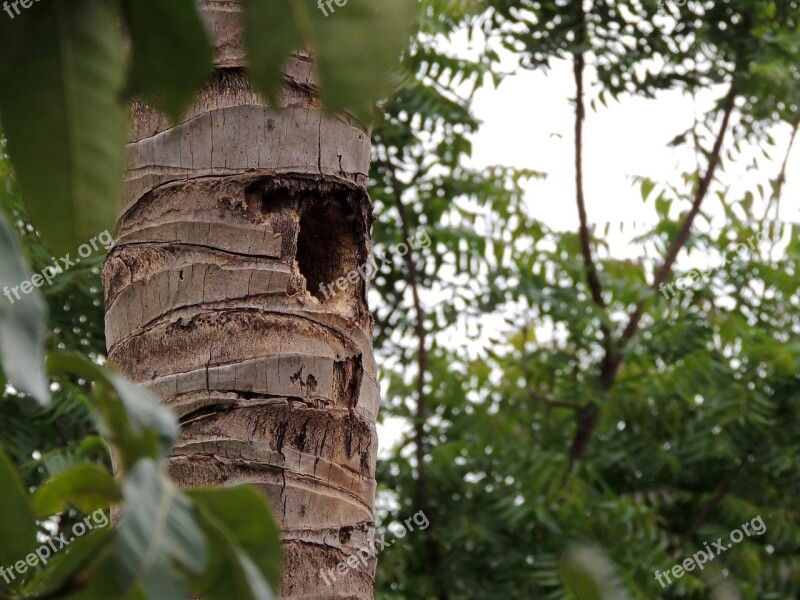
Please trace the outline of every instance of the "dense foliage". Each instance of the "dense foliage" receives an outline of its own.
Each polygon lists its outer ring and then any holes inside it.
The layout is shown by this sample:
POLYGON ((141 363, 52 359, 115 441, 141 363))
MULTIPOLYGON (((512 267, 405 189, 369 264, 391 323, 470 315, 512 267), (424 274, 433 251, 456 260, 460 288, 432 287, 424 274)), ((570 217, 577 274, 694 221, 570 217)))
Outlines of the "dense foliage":
MULTIPOLYGON (((383 221, 375 233, 388 247, 404 224, 427 230, 434 242, 377 284, 379 336, 388 388, 384 417, 398 417, 410 424, 401 443, 381 464, 382 503, 389 523, 399 524, 421 507, 431 514, 431 527, 392 546, 381 556, 381 598, 593 598, 580 581, 591 572, 607 583, 606 598, 796 598, 800 592, 800 521, 795 500, 800 482, 798 426, 800 302, 796 282, 800 247, 796 228, 777 217, 786 171, 764 174, 754 189, 742 191, 731 185, 748 165, 747 144, 782 157, 790 148, 776 147, 770 133, 781 127, 796 133, 800 109, 798 6, 795 2, 718 1, 714 2, 561 2, 500 0, 469 4, 470 11, 448 20, 431 19, 430 34, 418 40, 408 61, 409 81, 401 94, 386 106, 387 118, 378 129, 373 193, 383 221), (476 126, 459 80, 497 71, 498 47, 517 54, 522 69, 543 69, 559 60, 570 61, 576 77, 576 156, 580 156, 583 117, 614 100, 642 94, 658 103, 657 90, 678 88, 690 95, 716 94, 720 101, 688 132, 677 131, 673 145, 690 147, 698 157, 697 168, 664 181, 638 180, 643 199, 655 207, 661 222, 636 237, 640 260, 616 259, 585 217, 580 231, 555 231, 532 218, 520 200, 519 178, 531 175, 498 168, 476 175, 462 166, 471 151, 467 135, 476 126), (655 576, 760 516, 767 531, 744 539, 706 566, 662 586, 655 576), (485 50, 474 63, 435 52, 448 45, 433 34, 453 36, 466 26, 485 50), (457 339, 502 324, 489 346, 453 343, 457 339), (693 273, 676 259, 688 252, 709 261, 709 273, 693 273), (726 215, 723 223, 708 220, 712 204, 726 215)), ((552 200, 579 207, 584 199, 566 196, 552 200)))

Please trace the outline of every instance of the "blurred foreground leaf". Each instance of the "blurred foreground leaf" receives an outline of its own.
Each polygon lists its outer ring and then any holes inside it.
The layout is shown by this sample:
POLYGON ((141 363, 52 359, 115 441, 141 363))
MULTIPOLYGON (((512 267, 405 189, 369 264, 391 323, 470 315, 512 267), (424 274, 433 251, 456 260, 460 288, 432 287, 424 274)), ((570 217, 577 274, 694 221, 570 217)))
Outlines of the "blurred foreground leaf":
POLYGON ((177 121, 192 100, 197 90, 210 76, 212 69, 213 48, 192 0, 125 0, 123 7, 133 44, 129 90, 134 95, 141 95, 169 116, 173 121, 177 121))
POLYGON ((326 108, 332 111, 345 109, 365 121, 370 117, 369 101, 376 101, 393 89, 388 76, 391 65, 396 64, 401 52, 406 46, 417 4, 411 0, 349 0, 343 7, 334 2, 317 4, 316 0, 244 0, 245 41, 248 53, 249 73, 255 83, 268 98, 274 98, 283 81, 281 70, 291 51, 311 49, 320 84, 320 95, 326 108))
POLYGON ((23 392, 31 394, 42 404, 48 404, 50 397, 48 383, 44 368, 44 339, 46 328, 46 309, 39 290, 30 284, 31 275, 23 257, 20 246, 2 216, 0 216, 0 286, 4 293, 4 298, 0 299, 0 362, 11 384, 23 392), (31 288, 27 294, 19 287, 26 281, 31 288))
POLYGON ((271 600, 279 588, 282 563, 282 557, 280 533, 273 516, 263 497, 254 489, 245 486, 231 489, 201 489, 188 492, 189 497, 195 501, 203 527, 210 541, 211 563, 202 582, 202 592, 207 600, 224 600, 232 596, 244 600, 271 600))
POLYGON ((124 69, 121 34, 113 4, 102 0, 49 0, 33 5, 14 20, 14 25, 24 27, 27 37, 13 36, 17 51, 1 73, 0 86, 0 112, 11 158, 33 220, 50 249, 58 256, 75 253, 79 246, 114 225, 124 166, 126 131, 126 108, 122 100, 124 69))

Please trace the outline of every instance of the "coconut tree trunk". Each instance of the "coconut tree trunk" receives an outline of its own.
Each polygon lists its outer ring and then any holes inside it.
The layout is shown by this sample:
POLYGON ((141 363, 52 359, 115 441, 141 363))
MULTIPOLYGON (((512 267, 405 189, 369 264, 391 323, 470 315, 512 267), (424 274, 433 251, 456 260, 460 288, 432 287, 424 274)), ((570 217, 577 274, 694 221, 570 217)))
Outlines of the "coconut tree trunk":
POLYGON ((368 262, 371 207, 366 188, 370 152, 369 135, 348 117, 323 114, 315 97, 311 59, 299 53, 291 57, 285 68, 286 84, 277 106, 267 107, 244 77, 240 36, 228 3, 210 3, 202 8, 218 43, 217 74, 180 125, 173 127, 151 108, 138 102, 133 108, 130 165, 115 244, 103 268, 106 308, 106 334, 110 361, 174 409, 182 422, 182 437, 171 458, 171 474, 182 486, 253 484, 266 495, 282 527, 286 560, 281 598, 372 598, 375 563, 372 552, 376 449, 375 420, 380 398, 371 343, 372 319, 367 309, 364 265, 368 262))

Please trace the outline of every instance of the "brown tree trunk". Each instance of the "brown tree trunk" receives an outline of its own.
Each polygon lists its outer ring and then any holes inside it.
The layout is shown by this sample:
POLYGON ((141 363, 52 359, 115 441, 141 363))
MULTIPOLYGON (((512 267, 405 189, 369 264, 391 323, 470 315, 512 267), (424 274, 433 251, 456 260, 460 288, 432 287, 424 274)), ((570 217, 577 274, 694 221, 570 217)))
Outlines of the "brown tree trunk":
POLYGON ((348 117, 323 114, 316 99, 310 58, 299 53, 286 62, 286 86, 276 107, 267 107, 244 78, 239 32, 229 3, 209 3, 202 8, 218 42, 218 73, 179 126, 171 127, 164 118, 143 104, 134 105, 130 165, 116 243, 103 268, 109 360, 166 402, 182 418, 182 437, 171 458, 171 474, 182 486, 254 484, 267 496, 282 527, 286 560, 281 598, 372 598, 375 559, 352 559, 345 570, 335 566, 349 557, 373 555, 376 440, 375 423, 380 396, 371 342, 372 320, 367 308, 365 277, 351 274, 368 262, 371 206, 366 190, 370 151, 369 135, 348 117))

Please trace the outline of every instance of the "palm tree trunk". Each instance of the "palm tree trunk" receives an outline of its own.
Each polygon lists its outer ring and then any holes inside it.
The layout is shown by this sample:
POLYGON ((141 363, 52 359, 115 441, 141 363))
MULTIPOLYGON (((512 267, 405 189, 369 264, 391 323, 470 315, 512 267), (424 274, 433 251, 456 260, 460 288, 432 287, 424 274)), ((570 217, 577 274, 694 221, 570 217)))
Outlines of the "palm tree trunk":
POLYGON ((106 334, 110 361, 173 408, 181 418, 182 437, 171 458, 171 474, 182 486, 253 484, 267 496, 282 527, 286 560, 281 598, 372 598, 375 567, 373 509, 377 441, 375 425, 379 394, 371 337, 373 323, 366 302, 365 264, 369 261, 371 206, 366 190, 370 151, 369 135, 348 117, 323 114, 315 97, 310 57, 296 53, 285 66, 286 84, 277 106, 267 108, 244 77, 240 37, 228 4, 209 4, 202 9, 217 39, 217 74, 180 125, 174 127, 148 106, 134 104, 130 164, 116 243, 103 268, 106 308, 106 334), (349 566, 336 568, 350 557, 349 566))

